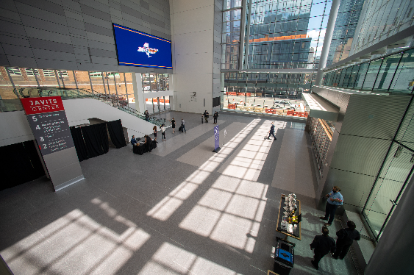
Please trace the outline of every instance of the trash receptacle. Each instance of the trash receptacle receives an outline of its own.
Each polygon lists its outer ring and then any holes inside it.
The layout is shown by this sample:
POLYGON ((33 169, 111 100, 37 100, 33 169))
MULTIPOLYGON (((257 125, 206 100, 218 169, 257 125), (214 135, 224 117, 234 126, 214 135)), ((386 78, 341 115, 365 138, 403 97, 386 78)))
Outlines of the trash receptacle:
POLYGON ((288 242, 280 239, 277 239, 274 261, 274 272, 279 274, 280 275, 288 275, 293 267, 294 263, 294 244, 288 242))

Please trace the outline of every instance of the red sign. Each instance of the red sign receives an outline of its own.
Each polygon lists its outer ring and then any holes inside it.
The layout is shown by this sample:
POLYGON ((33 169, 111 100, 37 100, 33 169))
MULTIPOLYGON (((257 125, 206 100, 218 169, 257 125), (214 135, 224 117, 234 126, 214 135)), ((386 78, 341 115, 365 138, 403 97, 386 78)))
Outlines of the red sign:
POLYGON ((42 113, 46 113, 60 111, 64 111, 64 108, 62 100, 60 96, 54 96, 52 97, 48 97, 28 98, 24 98, 20 99, 27 115, 42 113))

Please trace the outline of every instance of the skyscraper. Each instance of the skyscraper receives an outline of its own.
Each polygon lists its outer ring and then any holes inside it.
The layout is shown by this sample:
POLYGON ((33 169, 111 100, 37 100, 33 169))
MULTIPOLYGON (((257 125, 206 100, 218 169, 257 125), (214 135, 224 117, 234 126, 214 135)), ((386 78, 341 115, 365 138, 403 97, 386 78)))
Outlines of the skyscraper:
POLYGON ((337 17, 335 23, 334 31, 331 44, 329 50, 327 61, 327 66, 337 62, 346 58, 349 56, 350 51, 353 39, 364 2, 364 0, 342 0, 339 8, 337 17))

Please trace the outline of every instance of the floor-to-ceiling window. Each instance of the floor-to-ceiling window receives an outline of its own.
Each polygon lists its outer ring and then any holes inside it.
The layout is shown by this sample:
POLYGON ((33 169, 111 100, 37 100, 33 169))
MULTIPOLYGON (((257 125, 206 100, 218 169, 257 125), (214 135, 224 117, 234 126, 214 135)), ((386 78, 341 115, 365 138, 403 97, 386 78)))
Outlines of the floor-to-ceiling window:
POLYGON ((261 112, 271 114, 284 114, 291 111, 280 107, 275 102, 277 98, 282 98, 296 106, 300 111, 300 103, 297 101, 302 93, 310 91, 313 79, 321 57, 323 43, 332 4, 331 0, 318 1, 306 0, 301 1, 255 0, 240 1, 226 0, 223 6, 222 51, 222 60, 221 71, 224 75, 224 84, 226 92, 222 98, 222 109, 261 112), (245 98, 231 98, 231 96, 241 96, 245 98), (273 98, 273 105, 268 99, 273 98))
POLYGON ((414 146, 412 141, 414 140, 414 104, 411 105, 406 112, 402 122, 389 148, 388 153, 384 161, 369 195, 362 212, 372 231, 377 240, 381 237, 382 232, 386 225, 396 206, 397 206, 407 184, 410 180, 413 174, 414 168, 414 146))
MULTIPOLYGON (((64 96, 70 97, 93 96, 112 104, 116 106, 135 108, 135 98, 133 86, 133 73, 104 72, 94 71, 84 71, 48 70, 28 68, 10 67, 0 67, 0 99, 2 111, 12 111, 22 107, 17 96, 32 96, 59 95, 51 91, 60 89, 60 93, 64 96), (15 105, 11 100, 17 100, 15 105), (43 91, 40 95, 38 89, 43 91)), ((147 73, 149 74, 142 74, 142 88, 145 93, 150 92, 161 92, 169 90, 170 74, 147 73)), ((152 113, 162 112, 170 109, 171 96, 163 96, 159 95, 153 99, 149 98, 147 104, 152 113)))

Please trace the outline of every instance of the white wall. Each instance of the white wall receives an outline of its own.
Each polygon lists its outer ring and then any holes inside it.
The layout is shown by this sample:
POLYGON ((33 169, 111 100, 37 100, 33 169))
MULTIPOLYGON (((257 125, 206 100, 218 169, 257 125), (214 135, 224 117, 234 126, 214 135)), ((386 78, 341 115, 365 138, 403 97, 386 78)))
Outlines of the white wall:
POLYGON ((0 147, 22 142, 30 140, 35 140, 31 130, 24 111, 17 111, 15 112, 10 112, 0 113, 0 147))
MULTIPOLYGON (((89 124, 89 118, 97 118, 106 121, 111 121, 121 119, 123 127, 127 128, 129 139, 134 135, 137 137, 141 137, 147 134, 151 134, 154 125, 117 109, 95 99, 74 99, 70 100, 64 100, 63 102, 68 120, 70 126, 75 126, 83 124, 89 124)), ((0 113, 0 146, 5 146, 34 139, 34 138, 25 114, 23 111, 12 112, 0 113)))
POLYGON ((111 121, 121 119, 123 127, 127 128, 129 137, 133 135, 140 137, 144 136, 146 134, 151 134, 154 125, 150 123, 108 105, 95 99, 74 99, 63 101, 69 124, 69 126, 73 126, 80 125, 84 123, 89 123, 88 118, 97 118, 106 121, 111 121))
POLYGON ((194 0, 190 1, 182 0, 170 0, 170 10, 173 58, 174 77, 174 95, 178 95, 174 99, 175 110, 186 112, 202 113, 206 109, 212 113, 213 64, 214 0, 194 0), (196 97, 192 97, 193 92, 196 92, 196 97))

